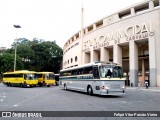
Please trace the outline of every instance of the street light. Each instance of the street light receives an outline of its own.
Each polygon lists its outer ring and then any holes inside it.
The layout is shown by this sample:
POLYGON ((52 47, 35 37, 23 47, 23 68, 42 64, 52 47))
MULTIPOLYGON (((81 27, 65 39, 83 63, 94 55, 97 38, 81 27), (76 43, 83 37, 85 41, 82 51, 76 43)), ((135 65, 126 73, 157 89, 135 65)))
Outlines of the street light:
POLYGON ((15 29, 16 27, 16 34, 15 47, 15 53, 14 66, 14 72, 16 69, 16 59, 17 47, 17 28, 21 28, 21 26, 19 25, 14 25, 13 25, 15 29))

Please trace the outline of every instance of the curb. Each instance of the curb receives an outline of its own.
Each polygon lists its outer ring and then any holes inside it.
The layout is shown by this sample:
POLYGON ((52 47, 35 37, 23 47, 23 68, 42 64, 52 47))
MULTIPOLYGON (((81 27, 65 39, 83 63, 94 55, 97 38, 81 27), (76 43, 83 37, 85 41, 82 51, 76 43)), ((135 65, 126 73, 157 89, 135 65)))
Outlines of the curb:
POLYGON ((141 88, 135 87, 127 87, 126 90, 128 89, 129 90, 138 90, 151 91, 155 91, 160 92, 160 87, 156 87, 154 88, 150 87, 147 89, 144 87, 139 87, 141 88))

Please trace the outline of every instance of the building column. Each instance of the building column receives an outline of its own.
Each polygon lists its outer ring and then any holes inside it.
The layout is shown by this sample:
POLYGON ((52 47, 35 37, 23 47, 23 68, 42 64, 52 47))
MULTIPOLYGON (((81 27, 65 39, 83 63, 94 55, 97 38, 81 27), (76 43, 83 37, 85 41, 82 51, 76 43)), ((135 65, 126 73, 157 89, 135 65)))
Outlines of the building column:
POLYGON ((143 58, 142 61, 142 78, 141 85, 144 85, 145 77, 145 63, 143 58))
POLYGON ((98 58, 99 60, 98 51, 93 50, 93 62, 98 61, 99 61, 98 58))
POLYGON ((91 58, 90 57, 91 55, 90 54, 92 53, 88 52, 90 53, 85 53, 84 51, 83 56, 83 64, 91 63, 90 62, 91 58))
POLYGON ((156 50, 155 37, 153 36, 149 36, 149 41, 148 39, 149 47, 149 74, 150 86, 155 86, 153 87, 157 86, 157 75, 156 60, 156 50))
POLYGON ((132 83, 133 86, 138 86, 138 46, 134 41, 130 41, 129 44, 129 58, 130 72, 130 85, 132 83))
POLYGON ((96 30, 96 24, 93 24, 93 30, 96 30))
POLYGON ((103 47, 102 47, 100 51, 100 61, 104 61, 109 62, 109 50, 103 47))
POLYGON ((91 53, 90 62, 94 62, 93 55, 93 50, 91 50, 91 53))
POLYGON ((132 16, 135 15, 135 9, 133 8, 131 8, 131 14, 132 16))
POLYGON ((85 28, 85 34, 88 34, 88 28, 85 28))
POLYGON ((98 51, 92 50, 91 53, 91 62, 99 61, 98 60, 98 51))
POLYGON ((149 8, 150 10, 154 9, 154 5, 153 1, 150 1, 149 4, 149 8))
POLYGON ((115 44, 117 45, 114 45, 113 50, 113 62, 115 63, 123 65, 122 64, 122 49, 119 45, 115 44))

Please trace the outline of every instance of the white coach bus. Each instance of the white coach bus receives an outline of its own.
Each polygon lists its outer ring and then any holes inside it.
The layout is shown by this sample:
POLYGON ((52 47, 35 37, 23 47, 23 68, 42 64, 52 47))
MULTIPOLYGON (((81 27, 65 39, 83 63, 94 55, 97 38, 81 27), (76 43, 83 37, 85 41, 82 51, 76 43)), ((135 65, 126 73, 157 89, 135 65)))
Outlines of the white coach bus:
POLYGON ((113 63, 97 62, 93 62, 95 63, 91 63, 81 66, 74 67, 66 69, 60 71, 60 76, 59 78, 60 82, 60 86, 64 87, 65 90, 69 89, 72 90, 80 91, 88 93, 90 95, 94 94, 105 95, 110 95, 125 94, 125 79, 123 76, 123 71, 121 66, 117 64, 113 63))

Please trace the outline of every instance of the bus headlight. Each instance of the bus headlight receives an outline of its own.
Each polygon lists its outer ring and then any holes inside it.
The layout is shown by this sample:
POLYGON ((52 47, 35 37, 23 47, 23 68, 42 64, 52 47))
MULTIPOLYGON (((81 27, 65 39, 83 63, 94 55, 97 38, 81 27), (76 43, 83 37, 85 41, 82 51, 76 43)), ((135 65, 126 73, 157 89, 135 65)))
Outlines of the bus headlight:
POLYGON ((110 89, 110 86, 109 85, 105 86, 101 86, 101 89, 108 89, 106 90, 110 89))
POLYGON ((124 89, 126 88, 125 85, 121 85, 121 88, 124 89))
POLYGON ((110 89, 110 86, 105 86, 105 89, 110 89))

